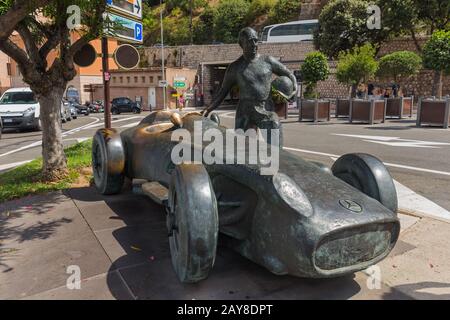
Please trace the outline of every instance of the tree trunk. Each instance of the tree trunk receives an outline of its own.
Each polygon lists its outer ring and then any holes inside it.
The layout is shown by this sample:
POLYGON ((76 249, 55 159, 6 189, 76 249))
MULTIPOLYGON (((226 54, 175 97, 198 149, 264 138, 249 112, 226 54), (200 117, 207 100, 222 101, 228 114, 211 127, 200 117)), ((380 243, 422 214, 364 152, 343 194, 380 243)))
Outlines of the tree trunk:
POLYGON ((443 71, 440 71, 439 74, 439 80, 438 91, 438 95, 439 99, 442 99, 443 89, 443 71))
MULTIPOLYGON (((441 74, 443 74, 439 71, 435 70, 434 73, 434 79, 432 87, 432 96, 437 96, 438 94, 439 88, 437 88, 441 86, 442 79, 441 78, 441 74)), ((442 94, 442 91, 441 92, 442 94)))
POLYGON ((42 173, 43 175, 43 179, 47 181, 56 181, 66 176, 68 172, 67 167, 67 163, 64 151, 62 139, 61 116, 61 100, 65 89, 61 88, 53 87, 49 93, 38 97, 41 111, 40 115, 42 131, 42 145, 43 167, 42 173))
POLYGON ((356 94, 358 85, 357 84, 353 84, 351 87, 351 98, 356 98, 356 94))

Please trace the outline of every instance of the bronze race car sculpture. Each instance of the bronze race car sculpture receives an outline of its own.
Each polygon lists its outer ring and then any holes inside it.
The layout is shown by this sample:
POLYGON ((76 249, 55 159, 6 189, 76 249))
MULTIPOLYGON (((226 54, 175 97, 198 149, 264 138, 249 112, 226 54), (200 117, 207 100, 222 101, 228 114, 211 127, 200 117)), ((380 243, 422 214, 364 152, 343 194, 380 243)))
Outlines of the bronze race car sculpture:
MULTIPOLYGON (((93 165, 95 185, 102 194, 115 194, 120 192, 125 178, 145 180, 141 187, 143 192, 167 207, 167 224, 173 266, 180 281, 191 283, 205 279, 213 268, 219 232, 228 245, 245 257, 279 275, 288 274, 301 277, 320 278, 336 277, 365 269, 386 257, 393 248, 399 236, 400 227, 397 215, 397 198, 393 180, 383 163, 375 157, 365 154, 346 154, 335 162, 331 170, 324 165, 307 161, 296 155, 284 150, 279 150, 279 171, 272 175, 260 175, 258 165, 236 164, 173 164, 171 156, 172 150, 180 142, 171 140, 172 133, 180 127, 192 133, 196 121, 202 123, 203 130, 214 128, 224 133, 226 128, 220 125, 217 114, 207 118, 198 113, 179 114, 175 112, 160 111, 152 113, 141 121, 137 126, 118 133, 113 129, 100 129, 95 135, 93 143, 93 165)), ((204 148, 197 145, 192 148, 204 148)))

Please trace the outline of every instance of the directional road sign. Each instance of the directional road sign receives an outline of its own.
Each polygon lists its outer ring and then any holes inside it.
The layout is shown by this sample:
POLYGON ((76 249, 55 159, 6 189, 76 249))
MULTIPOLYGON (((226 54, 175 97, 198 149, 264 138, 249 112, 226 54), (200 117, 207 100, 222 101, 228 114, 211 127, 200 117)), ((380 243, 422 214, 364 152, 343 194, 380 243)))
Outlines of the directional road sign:
POLYGON ((117 22, 122 27, 116 28, 115 33, 109 32, 110 36, 113 36, 122 39, 128 40, 133 42, 142 43, 143 41, 143 27, 142 23, 122 16, 117 15, 113 13, 108 13, 107 18, 112 22, 117 22))
POLYGON ((131 16, 140 20, 142 19, 142 10, 143 12, 142 0, 106 0, 108 6, 112 9, 120 13, 123 13, 127 15, 131 16))

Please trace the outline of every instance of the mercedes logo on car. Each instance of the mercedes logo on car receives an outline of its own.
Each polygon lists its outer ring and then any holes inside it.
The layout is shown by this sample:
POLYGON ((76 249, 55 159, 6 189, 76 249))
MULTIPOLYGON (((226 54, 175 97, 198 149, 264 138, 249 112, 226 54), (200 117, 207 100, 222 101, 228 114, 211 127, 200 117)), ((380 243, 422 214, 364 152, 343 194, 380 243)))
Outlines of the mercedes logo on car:
POLYGON ((350 200, 339 200, 339 204, 346 209, 353 212, 358 213, 362 213, 363 209, 361 205, 360 205, 354 201, 350 200))

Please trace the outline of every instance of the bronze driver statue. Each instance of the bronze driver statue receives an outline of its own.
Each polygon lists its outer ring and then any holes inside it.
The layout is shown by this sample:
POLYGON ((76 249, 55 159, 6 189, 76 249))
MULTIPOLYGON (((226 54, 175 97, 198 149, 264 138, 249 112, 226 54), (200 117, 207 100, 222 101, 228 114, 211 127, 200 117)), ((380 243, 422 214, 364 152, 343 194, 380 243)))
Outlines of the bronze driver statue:
POLYGON ((280 76, 288 77, 292 82, 292 92, 288 98, 293 97, 297 91, 297 85, 295 76, 283 64, 273 57, 269 56, 262 56, 258 54, 258 36, 254 29, 248 27, 241 30, 239 34, 239 44, 243 50, 243 55, 229 66, 225 74, 221 89, 209 107, 205 109, 204 115, 207 116, 214 110, 219 107, 234 85, 238 85, 240 92, 240 98, 236 113, 235 124, 235 129, 242 129, 245 131, 251 128, 267 129, 270 143, 270 129, 280 129, 280 142, 281 140, 281 123, 276 113, 272 111, 267 110, 266 106, 270 99, 272 79, 273 74, 280 76))

